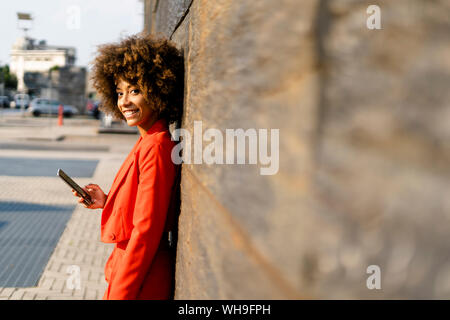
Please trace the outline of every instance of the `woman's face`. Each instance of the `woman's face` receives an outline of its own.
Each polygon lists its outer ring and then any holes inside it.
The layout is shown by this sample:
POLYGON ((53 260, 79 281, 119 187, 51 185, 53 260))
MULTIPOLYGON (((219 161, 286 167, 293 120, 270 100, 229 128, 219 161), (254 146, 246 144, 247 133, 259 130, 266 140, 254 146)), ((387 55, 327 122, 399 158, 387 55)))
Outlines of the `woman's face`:
POLYGON ((124 116, 129 126, 138 126, 142 134, 142 129, 146 130, 153 124, 154 120, 154 114, 148 102, 147 102, 137 86, 131 84, 124 80, 119 80, 119 81, 116 87, 118 105, 119 109, 124 116))

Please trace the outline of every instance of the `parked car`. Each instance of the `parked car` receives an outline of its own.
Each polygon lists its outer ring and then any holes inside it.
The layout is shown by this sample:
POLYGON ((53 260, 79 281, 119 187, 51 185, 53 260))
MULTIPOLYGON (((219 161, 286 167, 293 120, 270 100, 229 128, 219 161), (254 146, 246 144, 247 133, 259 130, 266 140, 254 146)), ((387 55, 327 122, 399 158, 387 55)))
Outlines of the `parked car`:
POLYGON ((100 112, 99 108, 100 102, 98 101, 92 100, 88 100, 86 106, 86 113, 91 116, 92 116, 96 119, 99 119, 100 117, 100 112))
MULTIPOLYGON (((57 115, 59 112, 59 107, 62 103, 58 101, 41 98, 36 98, 31 101, 30 106, 28 109, 28 113, 29 113, 36 117, 40 116, 42 114, 50 114, 57 115)), ((68 105, 63 105, 63 116, 68 117, 78 114, 79 112, 75 107, 68 105)))
POLYGON ((13 101, 10 102, 10 107, 13 108, 22 108, 22 104, 25 109, 29 107, 30 101, 30 96, 27 94, 20 93, 15 95, 13 101))
POLYGON ((10 100, 8 96, 0 96, 0 106, 3 108, 9 108, 10 106, 10 100))

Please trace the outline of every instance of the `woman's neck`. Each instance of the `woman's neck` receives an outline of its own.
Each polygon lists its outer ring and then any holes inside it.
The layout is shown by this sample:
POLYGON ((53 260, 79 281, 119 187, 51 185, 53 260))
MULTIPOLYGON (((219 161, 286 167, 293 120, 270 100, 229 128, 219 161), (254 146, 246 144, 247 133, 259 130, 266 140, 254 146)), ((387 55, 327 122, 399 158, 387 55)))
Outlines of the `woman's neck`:
POLYGON ((145 137, 147 135, 147 131, 153 126, 158 119, 156 115, 151 117, 146 122, 146 123, 137 126, 140 133, 141 137, 145 137))

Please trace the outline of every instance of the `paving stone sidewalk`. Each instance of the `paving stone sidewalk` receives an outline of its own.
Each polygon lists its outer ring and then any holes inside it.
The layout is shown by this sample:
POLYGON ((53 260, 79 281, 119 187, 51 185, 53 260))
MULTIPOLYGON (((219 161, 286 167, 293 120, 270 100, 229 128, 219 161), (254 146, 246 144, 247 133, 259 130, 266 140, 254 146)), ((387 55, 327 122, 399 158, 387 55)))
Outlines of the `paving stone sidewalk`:
MULTIPOLYGON (((101 210, 89 210, 80 205, 77 205, 44 270, 36 287, 24 288, 0 288, 0 300, 31 300, 36 299, 59 300, 79 299, 90 300, 101 299, 107 286, 104 276, 104 266, 114 245, 100 242, 100 230, 101 210), (79 282, 76 282, 78 272, 79 270, 79 282)), ((85 152, 70 153, 59 151, 2 150, 2 156, 43 157, 43 155, 54 158, 77 157, 84 159, 99 159, 93 178, 80 178, 76 179, 79 184, 98 183, 106 193, 109 189, 115 174, 136 140, 137 136, 116 136, 120 142, 120 147, 114 146, 107 152, 100 152, 96 154, 85 152)), ((63 184, 53 186, 43 178, 2 177, 9 186, 10 194, 3 192, 0 200, 17 201, 23 201, 19 192, 13 192, 14 188, 19 188, 24 182, 49 185, 50 189, 55 187, 53 202, 60 204, 73 204, 76 199, 72 196, 69 189, 64 187, 63 184)), ((41 195, 27 195, 27 201, 38 203, 44 201, 41 195)), ((92 135, 92 141, 101 138, 92 135)))

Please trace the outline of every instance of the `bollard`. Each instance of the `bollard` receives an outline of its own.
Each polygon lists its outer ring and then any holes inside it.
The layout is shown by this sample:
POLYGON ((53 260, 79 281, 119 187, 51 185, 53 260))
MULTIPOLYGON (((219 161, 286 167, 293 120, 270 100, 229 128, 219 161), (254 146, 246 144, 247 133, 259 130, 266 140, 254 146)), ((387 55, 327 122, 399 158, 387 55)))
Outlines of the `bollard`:
POLYGON ((63 105, 61 104, 59 105, 58 114, 58 126, 62 126, 63 124, 63 105))

